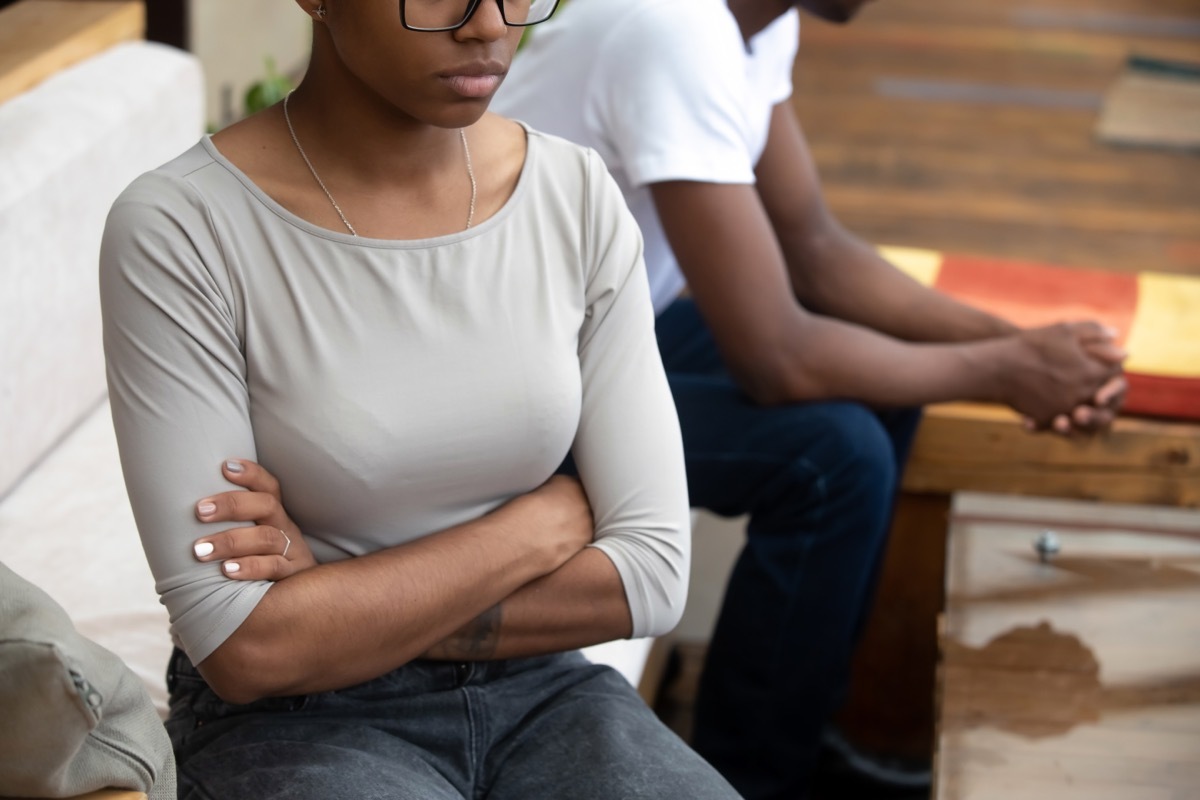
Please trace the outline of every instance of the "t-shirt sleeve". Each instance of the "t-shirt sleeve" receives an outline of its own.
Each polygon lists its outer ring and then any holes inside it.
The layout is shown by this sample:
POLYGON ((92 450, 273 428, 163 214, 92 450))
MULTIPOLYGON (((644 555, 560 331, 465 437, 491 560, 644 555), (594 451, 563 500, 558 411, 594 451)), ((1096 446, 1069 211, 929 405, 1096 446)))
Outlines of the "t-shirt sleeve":
POLYGON ((195 538, 237 525, 200 523, 194 516, 194 504, 204 496, 237 488, 225 481, 219 467, 227 457, 256 458, 250 421, 245 362, 237 330, 228 277, 205 207, 181 179, 152 173, 136 181, 115 203, 107 222, 100 255, 100 287, 109 394, 124 476, 141 539, 161 598, 169 612, 174 639, 195 663, 204 660, 244 621, 268 589, 268 582, 232 581, 222 575, 218 564, 196 562, 191 549, 195 538))
POLYGON ((670 180, 688 180, 721 183, 754 183, 754 172, 748 128, 741 101, 747 94, 745 57, 740 36, 713 14, 689 14, 685 3, 651 5, 621 23, 619 30, 612 31, 599 55, 585 103, 585 123, 602 139, 634 187, 670 180))
POLYGON ((654 320, 642 257, 641 235, 617 188, 597 155, 589 152, 588 195, 586 319, 578 341, 583 393, 581 419, 572 452, 596 519, 595 545, 609 556, 620 574, 633 620, 633 637, 654 636, 668 632, 679 621, 686 597, 690 560, 690 517, 680 427, 654 337, 654 320))
POLYGON ((760 61, 756 66, 766 81, 766 96, 771 105, 777 105, 791 98, 793 91, 793 71, 798 51, 801 25, 798 10, 792 9, 777 19, 755 38, 756 59, 760 61))

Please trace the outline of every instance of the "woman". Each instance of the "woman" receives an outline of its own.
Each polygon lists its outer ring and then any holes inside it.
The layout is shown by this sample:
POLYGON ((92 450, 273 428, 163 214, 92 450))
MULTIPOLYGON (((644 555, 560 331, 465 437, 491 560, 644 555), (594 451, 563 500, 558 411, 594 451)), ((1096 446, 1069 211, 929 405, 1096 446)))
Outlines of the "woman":
POLYGON ((133 184, 115 204, 105 235, 100 268, 110 392, 126 480, 143 540, 179 649, 171 661, 171 720, 183 797, 733 798, 733 789, 662 726, 615 671, 587 664, 573 649, 608 639, 664 633, 679 619, 688 568, 687 500, 678 429, 654 342, 638 234, 614 186, 595 155, 485 112, 526 26, 550 15, 554 0, 400 0, 313 0, 298 0, 315 25, 309 74, 289 100, 216 135, 133 184), (247 534, 275 544, 286 563, 302 529, 320 564, 278 582, 240 579, 217 548, 230 521, 259 522, 247 534), (229 494, 218 470, 252 489, 269 483, 258 461, 282 483, 290 519, 261 492, 229 494), (582 482, 550 477, 570 449, 582 482))

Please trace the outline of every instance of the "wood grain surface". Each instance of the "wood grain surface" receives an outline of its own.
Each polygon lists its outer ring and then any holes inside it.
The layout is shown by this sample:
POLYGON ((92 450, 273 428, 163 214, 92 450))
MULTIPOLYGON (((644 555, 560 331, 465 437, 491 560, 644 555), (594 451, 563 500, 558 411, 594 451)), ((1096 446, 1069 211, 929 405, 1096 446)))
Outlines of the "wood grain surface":
POLYGON ((144 31, 145 17, 143 4, 138 0, 23 0, 0 11, 0 103, 26 91, 55 73, 123 41, 140 39, 144 31))
POLYGON ((904 490, 925 493, 934 492, 979 491, 1185 507, 1200 507, 1200 424, 1129 418, 1118 419, 1111 431, 1101 436, 1067 438, 1051 435, 1031 435, 1022 430, 1015 413, 1004 407, 956 402, 928 408, 904 477, 904 490))
MULTIPOLYGON (((942 800, 1114 798, 1180 800, 1200 797, 1200 541, 1193 537, 1100 529, 1058 532, 1063 550, 1046 564, 1041 562, 1031 546, 1041 527, 1016 521, 956 522, 951 529, 943 627, 936 797, 942 800)), ((1103 509, 1081 507, 1075 519, 1106 525, 1103 509)))
POLYGON ((857 20, 843 27, 804 18, 793 99, 822 177, 827 201, 845 225, 873 242, 1122 271, 1152 270, 1200 274, 1200 157, 1176 152, 1111 147, 1094 136, 1103 95, 1119 77, 1130 54, 1200 62, 1200 5, 1193 0, 977 0, 888 0, 867 5, 857 20))

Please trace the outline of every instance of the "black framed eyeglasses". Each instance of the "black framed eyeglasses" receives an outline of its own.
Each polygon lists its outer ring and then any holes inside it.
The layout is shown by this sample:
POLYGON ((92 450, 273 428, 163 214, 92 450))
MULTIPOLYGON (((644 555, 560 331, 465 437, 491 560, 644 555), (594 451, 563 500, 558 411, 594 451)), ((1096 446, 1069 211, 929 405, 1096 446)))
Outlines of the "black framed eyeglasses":
MULTIPOLYGON (((451 31, 465 26, 482 3, 492 0, 399 0, 400 17, 403 27, 409 30, 423 32, 451 31)), ((549 20, 561 0, 494 0, 499 5, 504 23, 511 27, 527 27, 549 20)))

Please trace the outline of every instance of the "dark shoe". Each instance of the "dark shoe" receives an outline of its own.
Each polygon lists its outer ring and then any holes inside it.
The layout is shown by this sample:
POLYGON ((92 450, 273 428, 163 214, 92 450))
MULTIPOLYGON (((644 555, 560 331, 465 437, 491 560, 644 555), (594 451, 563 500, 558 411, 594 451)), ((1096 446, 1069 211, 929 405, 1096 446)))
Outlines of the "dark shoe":
POLYGON ((813 784, 815 797, 871 798, 929 798, 931 789, 931 761, 879 756, 860 749, 847 739, 835 728, 828 726, 822 736, 822 744, 815 771, 813 784))

